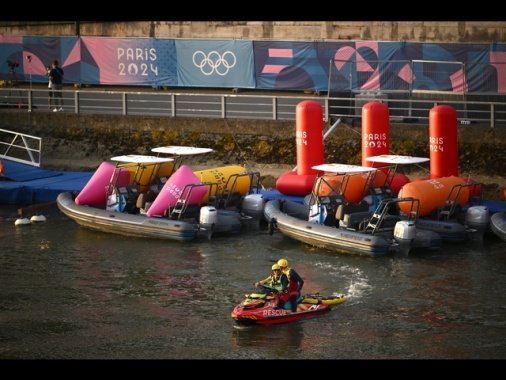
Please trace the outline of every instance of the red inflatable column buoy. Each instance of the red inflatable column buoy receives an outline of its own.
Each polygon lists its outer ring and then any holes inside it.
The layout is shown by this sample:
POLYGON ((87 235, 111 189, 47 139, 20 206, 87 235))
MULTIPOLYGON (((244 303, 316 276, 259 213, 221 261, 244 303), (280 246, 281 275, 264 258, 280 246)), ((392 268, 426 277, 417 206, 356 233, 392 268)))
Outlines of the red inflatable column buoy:
POLYGON ((296 137, 297 159, 297 174, 302 175, 315 174, 318 172, 311 168, 324 163, 324 149, 323 126, 323 113, 321 104, 315 101, 308 100, 298 103, 296 110, 296 137))
MULTIPOLYGON (((362 111, 362 166, 373 166, 372 162, 366 160, 366 158, 384 154, 389 154, 389 111, 388 106, 380 102, 369 102, 363 106, 362 111)), ((375 166, 382 166, 379 164, 375 166)))
POLYGON ((276 187, 279 192, 285 195, 304 196, 310 193, 317 175, 318 171, 311 168, 314 166, 324 164, 323 110, 319 102, 308 100, 298 104, 296 110, 296 138, 297 160, 297 172, 293 171, 287 172, 280 176, 276 182, 276 187))
POLYGON ((457 112, 453 107, 445 105, 439 105, 431 109, 429 117, 429 137, 430 159, 430 178, 434 179, 453 176, 458 176, 458 148, 457 112))

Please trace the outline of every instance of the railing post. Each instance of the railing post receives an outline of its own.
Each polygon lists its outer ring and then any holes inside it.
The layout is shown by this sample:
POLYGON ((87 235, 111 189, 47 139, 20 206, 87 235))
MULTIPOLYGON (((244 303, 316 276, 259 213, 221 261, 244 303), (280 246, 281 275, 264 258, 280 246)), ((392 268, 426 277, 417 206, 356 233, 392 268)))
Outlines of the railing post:
POLYGON ((126 92, 123 92, 122 95, 122 113, 123 115, 127 115, 127 96, 126 92))
POLYGON ((29 90, 28 91, 28 101, 27 108, 28 112, 31 112, 32 110, 32 93, 31 89, 29 90))
POLYGON ((78 90, 74 92, 74 112, 78 114, 79 112, 79 90, 78 90))
POLYGON ((490 122, 491 128, 494 128, 495 126, 495 106, 493 102, 490 106, 491 107, 490 112, 490 122))

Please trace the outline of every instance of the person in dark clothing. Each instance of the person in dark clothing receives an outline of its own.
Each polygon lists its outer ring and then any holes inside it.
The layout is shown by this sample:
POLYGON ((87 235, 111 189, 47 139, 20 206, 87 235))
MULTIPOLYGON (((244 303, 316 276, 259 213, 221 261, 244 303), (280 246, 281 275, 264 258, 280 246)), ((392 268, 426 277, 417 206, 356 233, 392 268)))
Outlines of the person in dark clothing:
POLYGON ((55 59, 52 64, 52 68, 49 74, 49 78, 51 82, 52 87, 54 96, 54 103, 55 107, 52 112, 62 111, 64 110, 63 107, 62 84, 63 83, 64 73, 63 69, 59 67, 59 62, 55 59), (59 104, 59 109, 58 107, 59 104))
POLYGON ((288 267, 288 261, 285 259, 280 259, 277 264, 280 266, 282 273, 284 273, 288 279, 288 283, 283 283, 282 291, 283 293, 280 297, 279 305, 282 309, 289 299, 291 302, 291 309, 294 313, 297 309, 298 300, 300 297, 304 282, 300 275, 293 269, 288 267))
POLYGON ((48 109, 51 109, 52 103, 53 93, 51 79, 50 81, 49 76, 51 71, 51 67, 47 65, 46 70, 46 76, 48 76, 48 90, 49 88, 48 97, 48 109))

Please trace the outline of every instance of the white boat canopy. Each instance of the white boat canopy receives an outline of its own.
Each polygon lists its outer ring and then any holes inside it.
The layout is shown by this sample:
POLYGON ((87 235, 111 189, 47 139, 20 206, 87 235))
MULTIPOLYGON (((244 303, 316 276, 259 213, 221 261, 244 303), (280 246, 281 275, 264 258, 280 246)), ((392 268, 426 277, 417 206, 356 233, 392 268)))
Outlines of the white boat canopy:
POLYGON ((373 171, 377 170, 376 168, 356 165, 340 164, 322 164, 311 167, 312 169, 320 171, 340 173, 360 173, 373 171))
POLYGON ((391 164, 416 164, 426 162, 430 160, 429 158, 421 157, 406 156, 398 155, 380 155, 376 156, 366 157, 367 161, 380 163, 391 164))
POLYGON ((162 147, 158 147, 151 149, 152 152, 169 154, 182 156, 183 155, 197 155, 211 152, 214 150, 210 148, 204 148, 185 146, 164 146, 162 147))
POLYGON ((112 161, 132 163, 141 164, 159 164, 165 162, 174 161, 174 159, 169 157, 161 157, 142 155, 125 155, 121 156, 111 157, 112 161))

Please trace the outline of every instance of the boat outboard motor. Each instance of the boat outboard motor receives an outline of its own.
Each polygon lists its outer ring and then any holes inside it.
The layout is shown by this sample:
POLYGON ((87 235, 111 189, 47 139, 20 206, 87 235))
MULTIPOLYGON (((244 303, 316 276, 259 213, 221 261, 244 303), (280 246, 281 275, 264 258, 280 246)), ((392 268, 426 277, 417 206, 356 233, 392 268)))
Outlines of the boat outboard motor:
POLYGON ((218 213, 217 209, 213 206, 202 206, 200 210, 199 221, 200 227, 207 235, 208 239, 210 238, 214 230, 218 223, 218 213))
POLYGON ((468 209, 465 216, 465 225, 470 229, 467 234, 470 240, 483 240, 484 235, 489 225, 491 217, 490 212, 488 207, 481 205, 473 206, 468 209))
POLYGON ((398 248, 401 253, 408 254, 415 239, 416 233, 416 224, 412 221, 400 221, 395 224, 394 233, 394 239, 399 244, 398 248))
POLYGON ((263 211, 266 203, 266 200, 262 194, 249 194, 244 197, 242 203, 242 212, 246 215, 260 221, 264 215, 263 211))

